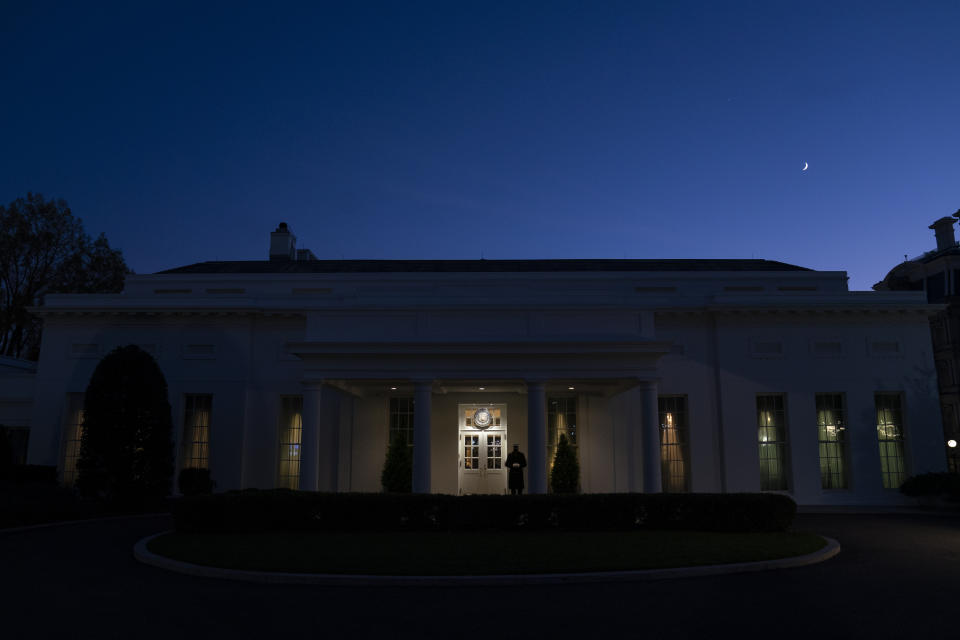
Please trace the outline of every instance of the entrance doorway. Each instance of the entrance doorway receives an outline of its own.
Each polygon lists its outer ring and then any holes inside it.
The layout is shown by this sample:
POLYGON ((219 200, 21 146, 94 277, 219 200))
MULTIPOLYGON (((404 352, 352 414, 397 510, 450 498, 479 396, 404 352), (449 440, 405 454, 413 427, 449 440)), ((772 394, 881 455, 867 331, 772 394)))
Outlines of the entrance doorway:
POLYGON ((504 464, 507 451, 507 404, 459 404, 459 491, 460 495, 471 494, 504 494, 507 489, 507 474, 504 464))

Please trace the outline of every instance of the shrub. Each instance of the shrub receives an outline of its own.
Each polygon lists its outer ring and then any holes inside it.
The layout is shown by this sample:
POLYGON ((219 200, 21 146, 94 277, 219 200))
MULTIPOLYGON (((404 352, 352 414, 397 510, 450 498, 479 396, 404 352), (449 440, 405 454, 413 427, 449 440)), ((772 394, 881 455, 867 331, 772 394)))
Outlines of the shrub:
POLYGON ((789 497, 778 494, 562 494, 509 496, 491 495, 458 496, 431 494, 364 494, 304 492, 278 489, 265 491, 249 490, 181 499, 174 506, 176 529, 183 532, 246 532, 278 530, 325 531, 392 531, 415 530, 467 531, 490 530, 511 531, 534 530, 627 530, 660 529, 741 532, 786 530, 796 514, 796 504, 789 497))
POLYGON ((412 493, 413 458, 412 448, 408 446, 404 437, 401 435, 394 438, 389 447, 381 476, 381 483, 384 491, 388 493, 412 493))
POLYGON ((178 475, 178 489, 183 496, 207 495, 212 493, 215 483, 211 480, 209 468, 183 468, 178 475))
POLYGON ((913 476, 904 481, 900 488, 901 492, 906 495, 916 497, 926 496, 943 497, 952 501, 960 501, 960 475, 952 473, 929 473, 913 476))
POLYGON ((576 452, 565 436, 561 433, 550 477, 551 490, 556 494, 564 494, 577 493, 579 486, 580 475, 579 465, 576 452))
POLYGON ((57 486, 57 467, 44 465, 11 465, 3 476, 0 476, 0 480, 5 480, 11 484, 22 485, 28 484, 50 486, 57 486))
POLYGON ((134 345, 116 348, 102 359, 95 369, 86 391, 84 407, 85 417, 78 468, 77 486, 83 496, 97 498, 120 504, 133 504, 157 501, 169 494, 173 471, 172 424, 166 381, 158 365, 150 355, 134 345))
POLYGON ((6 477, 14 464, 14 456, 13 447, 9 437, 5 426, 0 425, 0 479, 6 477))

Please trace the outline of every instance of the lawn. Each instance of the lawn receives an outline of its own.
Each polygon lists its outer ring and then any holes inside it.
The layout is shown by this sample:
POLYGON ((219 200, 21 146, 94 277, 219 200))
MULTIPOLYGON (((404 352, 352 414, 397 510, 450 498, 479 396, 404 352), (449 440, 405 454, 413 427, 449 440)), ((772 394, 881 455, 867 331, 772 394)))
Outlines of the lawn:
POLYGON ((642 531, 634 532, 477 532, 329 533, 287 532, 235 534, 166 534, 151 541, 147 549, 156 554, 196 564, 234 569, 307 573, 403 575, 485 575, 637 570, 757 561, 809 554, 825 546, 825 540, 811 533, 713 533, 682 531, 642 531))

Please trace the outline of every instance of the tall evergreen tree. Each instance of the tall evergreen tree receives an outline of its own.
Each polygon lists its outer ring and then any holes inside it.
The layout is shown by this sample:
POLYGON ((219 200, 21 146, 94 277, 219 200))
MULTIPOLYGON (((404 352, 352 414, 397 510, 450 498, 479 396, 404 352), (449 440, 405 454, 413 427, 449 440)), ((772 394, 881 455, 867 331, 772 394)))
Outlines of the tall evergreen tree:
POLYGON ((82 495, 123 503, 137 503, 161 499, 170 493, 173 470, 172 419, 165 378, 153 357, 138 347, 132 345, 117 348, 103 358, 94 371, 86 391, 84 406, 84 425, 78 469, 77 486, 82 495))
POLYGON ((551 489, 553 493, 575 493, 579 490, 580 471, 576 452, 567 439, 565 435, 561 434, 559 440, 550 477, 551 489))
POLYGON ((390 444, 381 476, 381 482, 384 491, 390 493, 412 493, 413 456, 412 448, 408 446, 405 437, 397 435, 390 444))

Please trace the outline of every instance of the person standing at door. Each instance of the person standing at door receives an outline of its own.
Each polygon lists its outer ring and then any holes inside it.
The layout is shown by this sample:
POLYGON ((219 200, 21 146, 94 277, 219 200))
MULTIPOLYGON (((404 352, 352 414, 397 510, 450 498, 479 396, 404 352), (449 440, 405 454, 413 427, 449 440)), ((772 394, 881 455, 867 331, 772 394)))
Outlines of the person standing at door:
POLYGON ((513 444, 513 451, 507 456, 506 465, 509 471, 508 484, 511 494, 516 495, 522 494, 524 487, 524 479, 523 470, 527 465, 524 454, 519 451, 519 444, 513 444))

